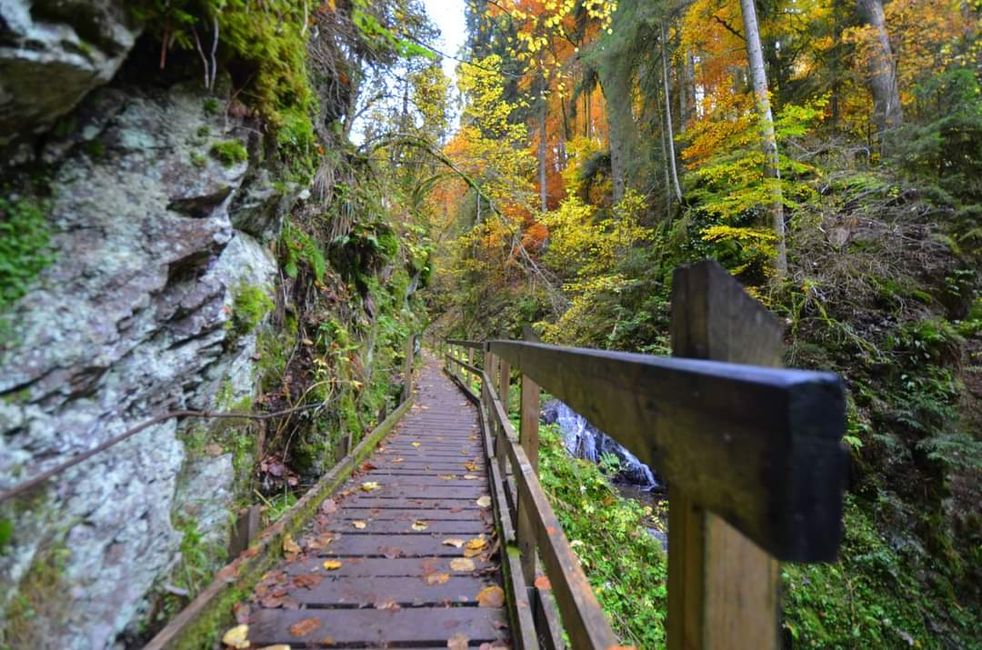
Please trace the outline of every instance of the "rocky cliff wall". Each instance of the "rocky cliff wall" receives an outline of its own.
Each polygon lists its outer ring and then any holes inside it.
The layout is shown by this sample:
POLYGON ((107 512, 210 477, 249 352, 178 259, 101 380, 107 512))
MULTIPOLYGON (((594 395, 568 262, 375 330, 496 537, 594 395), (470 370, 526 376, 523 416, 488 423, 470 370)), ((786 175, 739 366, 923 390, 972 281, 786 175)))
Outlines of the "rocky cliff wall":
MULTIPOLYGON (((89 91, 112 78, 139 32, 126 21, 122 2, 3 2, 0 6, 0 144, 7 144, 4 162, 26 165, 34 181, 14 181, 3 190, 9 203, 38 206, 50 232, 50 263, 30 284, 29 291, 4 311, 4 339, 0 348, 0 489, 7 488, 167 410, 223 408, 255 393, 256 313, 243 323, 236 320, 237 297, 271 296, 278 270, 267 243, 233 226, 234 221, 260 235, 274 233, 282 198, 243 157, 246 132, 194 84, 155 90, 118 84, 89 91), (63 127, 33 140, 61 115, 70 115, 63 127)), ((206 453, 191 455, 182 440, 194 423, 168 420, 85 462, 19 500, 0 505, 0 514, 14 530, 0 552, 1 647, 107 648, 145 613, 148 595, 178 561, 183 536, 174 526, 175 513, 193 517, 195 532, 223 547, 234 503, 236 478, 230 450, 214 444, 206 453)))

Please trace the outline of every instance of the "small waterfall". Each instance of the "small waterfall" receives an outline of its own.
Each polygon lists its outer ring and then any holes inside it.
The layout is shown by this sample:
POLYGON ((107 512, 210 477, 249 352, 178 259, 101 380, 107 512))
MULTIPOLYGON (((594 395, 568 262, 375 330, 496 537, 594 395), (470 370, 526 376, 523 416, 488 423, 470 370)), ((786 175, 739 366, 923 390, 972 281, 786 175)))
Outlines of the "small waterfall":
POLYGON ((599 463, 604 454, 611 454, 617 457, 620 462, 620 469, 615 478, 616 481, 636 486, 643 491, 657 491, 663 488, 649 467, 638 460, 638 458, 607 435, 594 427, 583 417, 559 400, 552 400, 543 405, 542 416, 545 423, 558 423, 567 450, 572 456, 599 463))

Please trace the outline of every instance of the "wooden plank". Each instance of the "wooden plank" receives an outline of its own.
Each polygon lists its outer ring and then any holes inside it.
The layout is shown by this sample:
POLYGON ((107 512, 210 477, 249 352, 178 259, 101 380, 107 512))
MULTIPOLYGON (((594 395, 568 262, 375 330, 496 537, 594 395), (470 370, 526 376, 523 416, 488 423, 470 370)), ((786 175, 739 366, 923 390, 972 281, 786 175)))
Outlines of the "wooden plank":
MULTIPOLYGON (((475 485, 479 481, 466 482, 472 485, 461 486, 437 485, 443 481, 435 481, 431 484, 425 485, 407 485, 379 483, 380 488, 370 493, 360 492, 354 499, 360 498, 363 494, 375 498, 454 499, 475 500, 480 496, 487 493, 485 486, 475 485)), ((371 475, 365 475, 361 479, 370 479, 363 482, 376 482, 382 477, 371 475)))
POLYGON ((352 580, 335 576, 325 576, 322 572, 317 574, 322 580, 309 588, 292 589, 291 594, 295 601, 308 607, 376 606, 393 603, 402 607, 476 603, 478 592, 494 583, 490 580, 471 576, 452 576, 444 582, 428 580, 423 576, 387 577, 375 577, 371 580, 352 580))
POLYGON ((375 519, 371 517, 364 519, 354 519, 332 523, 326 526, 324 530, 348 533, 358 531, 352 522, 357 521, 366 525, 360 532, 371 533, 409 533, 416 532, 411 528, 422 517, 426 517, 427 528, 425 532, 430 533, 439 533, 445 536, 456 536, 465 535, 469 538, 476 537, 485 531, 485 527, 482 522, 471 514, 466 520, 437 520, 430 517, 431 511, 424 513, 416 510, 413 517, 400 519, 375 519))
POLYGON ((326 647, 325 639, 330 638, 330 645, 363 644, 378 647, 384 644, 447 644, 448 639, 457 634, 464 634, 475 644, 508 640, 504 611, 500 609, 477 607, 445 607, 441 608, 406 608, 395 610, 350 610, 312 609, 304 610, 260 609, 250 617, 250 642, 255 647, 284 643, 296 648, 303 647, 326 647), (309 618, 317 619, 317 628, 304 636, 291 635, 289 627, 309 618))
MULTIPOLYGON (((471 572, 455 571, 450 564, 454 557, 397 558, 360 557, 341 557, 342 566, 330 573, 337 578, 364 578, 415 577, 436 573, 447 573, 452 576, 471 575, 471 572)), ((310 556, 285 566, 286 573, 293 575, 304 573, 324 573, 322 566, 324 558, 310 556)), ((478 574, 493 570, 495 564, 476 556, 473 560, 475 568, 473 573, 478 574)))
POLYGON ((573 648, 591 648, 606 649, 619 644, 609 624, 575 555, 524 451, 518 444, 509 444, 508 450, 514 472, 520 500, 533 505, 528 510, 536 536, 539 550, 573 648))
POLYGON ((438 498, 434 499, 414 498, 383 498, 366 496, 361 498, 356 502, 352 503, 352 507, 365 508, 399 509, 414 508, 426 508, 430 510, 444 510, 452 512, 458 512, 467 510, 474 511, 481 510, 476 504, 476 500, 464 499, 454 499, 438 498))
MULTIPOLYGON (((721 518, 704 510, 682 488, 669 484, 669 579, 668 646, 670 650, 694 648, 736 649, 751 647, 767 650, 779 648, 779 567, 776 560, 721 518)), ((673 286, 672 340, 674 355, 773 366, 780 366, 782 354, 782 329, 776 318, 744 292, 733 278, 717 267, 703 265, 677 270, 673 286)))
MULTIPOLYGON (((415 520, 419 515, 419 510, 415 508, 377 508, 359 507, 352 505, 346 505, 338 515, 341 521, 358 520, 366 520, 370 519, 378 521, 385 520, 415 520)), ((452 508, 454 509, 432 509, 427 512, 428 521, 474 520, 474 509, 452 508)))
POLYGON ((794 561, 825 561, 835 558, 841 535, 841 510, 847 457, 840 443, 845 423, 843 390, 839 378, 834 374, 758 367, 702 360, 660 358, 643 355, 510 342, 489 342, 490 353, 501 356, 615 439, 706 508, 717 513, 779 559, 794 561))

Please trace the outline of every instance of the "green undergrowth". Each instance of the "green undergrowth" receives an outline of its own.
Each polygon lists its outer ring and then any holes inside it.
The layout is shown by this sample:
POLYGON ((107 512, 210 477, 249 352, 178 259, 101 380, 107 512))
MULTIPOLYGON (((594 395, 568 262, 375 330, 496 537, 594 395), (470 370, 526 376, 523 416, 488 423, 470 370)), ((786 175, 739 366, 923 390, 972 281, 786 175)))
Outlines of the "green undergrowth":
POLYGON ((651 508, 619 494, 598 466, 569 456, 554 424, 540 427, 540 480, 605 612, 622 640, 643 649, 664 647, 665 633, 667 559, 659 541, 647 532, 652 514, 651 508))
POLYGON ((50 231, 42 206, 38 202, 24 198, 0 197, 0 313, 17 300, 27 293, 31 283, 41 271, 52 263, 54 259, 49 247, 50 231))
POLYGON ((905 556, 911 549, 898 548, 895 540, 886 539, 869 514, 878 506, 863 505, 850 495, 846 501, 844 520, 845 531, 840 562, 824 565, 786 565, 782 567, 783 591, 785 600, 783 628, 787 639, 793 647, 824 648, 980 648, 982 644, 975 635, 974 618, 968 606, 952 602, 950 607, 944 606, 949 596, 931 589, 918 574, 910 570, 911 563, 905 556), (963 632, 959 634, 941 633, 930 621, 947 619, 963 632))

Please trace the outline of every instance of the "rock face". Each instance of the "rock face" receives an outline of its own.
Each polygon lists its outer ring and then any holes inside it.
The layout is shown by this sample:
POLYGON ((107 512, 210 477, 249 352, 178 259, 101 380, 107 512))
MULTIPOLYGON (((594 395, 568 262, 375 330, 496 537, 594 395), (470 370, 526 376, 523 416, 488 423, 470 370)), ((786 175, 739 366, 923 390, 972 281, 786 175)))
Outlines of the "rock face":
POLYGON ((0 148, 19 135, 28 135, 72 110, 90 90, 109 81, 121 65, 140 31, 128 15, 123 0, 0 0, 0 148))
MULTIPOLYGON (((11 315, 17 340, 0 343, 0 489, 91 448, 168 409, 214 409, 219 391, 227 401, 253 393, 256 332, 228 334, 236 295, 246 285, 272 294, 276 265, 261 242, 234 228, 228 211, 247 174, 247 162, 226 167, 208 155, 216 141, 236 139, 235 131, 225 132, 224 118, 207 113, 203 96, 189 87, 150 92, 106 88, 96 91, 76 112, 78 127, 69 138, 49 142, 41 157, 56 165, 49 208, 56 262, 40 276, 37 288, 14 305, 11 315)), ((148 590, 174 566, 181 537, 172 525, 172 515, 206 490, 218 496, 197 512, 199 531, 215 540, 224 541, 232 498, 231 456, 219 450, 207 459, 190 457, 176 420, 163 421, 69 471, 15 504, 0 506, 0 514, 16 522, 13 542, 0 557, 0 584, 19 585, 22 600, 45 588, 30 605, 47 647, 105 648, 140 615, 148 590)), ((37 51, 68 60, 63 84, 46 73, 43 79, 60 98, 42 96, 30 117, 8 96, 29 65, 11 58, 11 48, 0 46, 0 135, 49 120, 57 107, 69 106, 94 81, 112 72, 134 34, 121 22, 104 22, 120 13, 114 2, 37 2, 28 16, 22 3, 0 0, 3 30, 38 29, 41 8, 84 6, 100 34, 94 59, 55 48, 53 39, 37 51), (12 65, 19 65, 21 76, 8 76, 12 65)), ((28 648, 31 631, 8 628, 5 643, 28 648)), ((0 590, 0 627, 13 606, 11 589, 0 590)))

